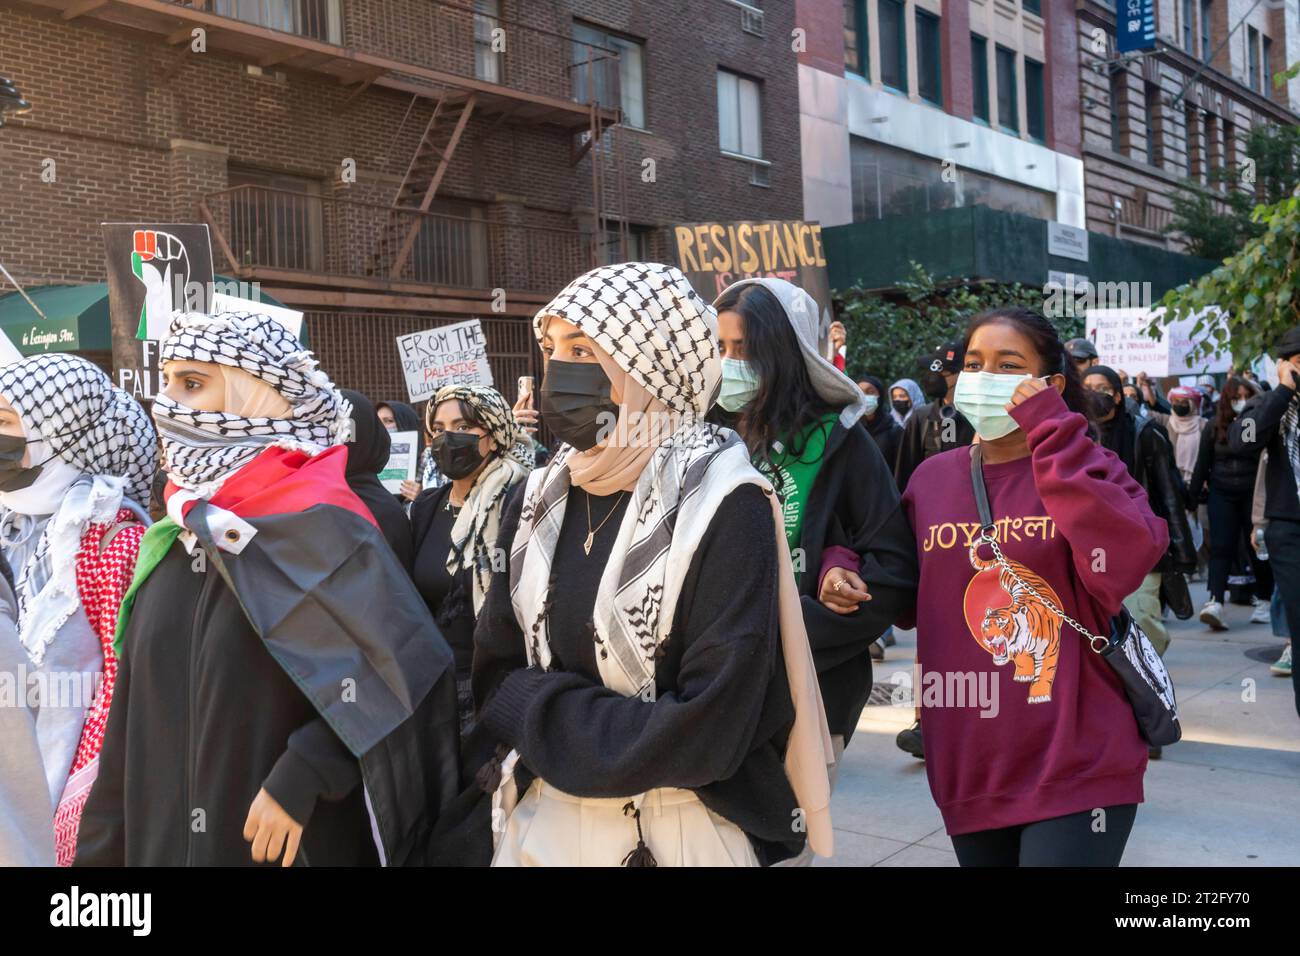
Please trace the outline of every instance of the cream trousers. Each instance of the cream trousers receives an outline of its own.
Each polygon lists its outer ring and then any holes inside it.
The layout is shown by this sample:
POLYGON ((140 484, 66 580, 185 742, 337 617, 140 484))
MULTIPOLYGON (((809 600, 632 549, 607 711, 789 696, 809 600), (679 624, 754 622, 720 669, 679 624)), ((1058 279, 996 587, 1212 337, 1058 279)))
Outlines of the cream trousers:
MULTIPOLYGON (((508 818, 491 866, 599 867, 619 866, 638 843, 635 817, 622 811, 631 798, 576 798, 536 778, 508 818)), ((641 831, 659 866, 758 866, 758 862, 747 836, 737 826, 709 810, 690 789, 662 788, 648 792, 639 799, 641 831)))

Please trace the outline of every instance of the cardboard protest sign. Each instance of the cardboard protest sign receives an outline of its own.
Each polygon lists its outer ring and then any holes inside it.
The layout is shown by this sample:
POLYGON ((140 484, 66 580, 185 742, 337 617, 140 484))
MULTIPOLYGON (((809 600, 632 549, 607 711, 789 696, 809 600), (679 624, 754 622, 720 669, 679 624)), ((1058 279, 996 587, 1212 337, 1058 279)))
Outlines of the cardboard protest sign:
POLYGON ((711 303, 730 284, 743 278, 772 277, 785 279, 807 291, 819 305, 819 341, 828 357, 827 340, 833 316, 831 294, 819 223, 796 221, 741 221, 685 224, 674 227, 677 264, 700 295, 711 303))
POLYGON ((479 320, 473 319, 398 337, 396 342, 408 389, 409 399, 413 404, 428 399, 442 386, 450 384, 478 384, 492 386, 493 380, 487 356, 486 340, 479 320))
POLYGON ((158 389, 158 343, 165 335, 175 310, 208 311, 214 275, 208 226, 201 224, 152 224, 102 223, 107 264, 114 372, 118 385, 138 399, 153 399, 158 389))
MULTIPOLYGON (((1166 309, 1162 307, 1154 309, 1132 308, 1106 309, 1089 309, 1086 313, 1086 335, 1097 347, 1100 363, 1134 376, 1142 372, 1157 378, 1195 374, 1227 372, 1231 369, 1232 354, 1225 349, 1207 359, 1199 359, 1189 366, 1187 359, 1193 348, 1191 332, 1197 322, 1197 316, 1189 316, 1174 322, 1163 324, 1163 336, 1159 340, 1151 338, 1146 331, 1153 319, 1162 320, 1166 309)), ((1224 326, 1227 318, 1216 310, 1211 325, 1224 326)), ((1212 333, 1202 329, 1197 338, 1206 338, 1212 333)))
POLYGON ((395 494, 399 493, 402 480, 415 480, 420 450, 419 441, 419 433, 414 431, 401 431, 390 433, 390 456, 388 462, 378 476, 380 481, 387 490, 395 494))

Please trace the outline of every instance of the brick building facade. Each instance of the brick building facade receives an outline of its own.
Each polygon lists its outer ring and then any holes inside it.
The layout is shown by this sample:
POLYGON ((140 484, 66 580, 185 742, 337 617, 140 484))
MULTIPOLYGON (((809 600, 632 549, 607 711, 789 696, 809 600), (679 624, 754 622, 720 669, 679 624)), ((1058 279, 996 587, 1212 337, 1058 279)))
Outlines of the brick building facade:
POLYGON ((670 257, 664 227, 701 219, 798 218, 803 214, 793 4, 705 0, 273 0, 262 5, 210 0, 183 5, 162 0, 0 2, 0 73, 12 77, 34 108, 0 129, 0 259, 24 285, 99 282, 105 275, 101 221, 208 221, 217 272, 260 283, 263 291, 306 313, 312 345, 338 382, 383 398, 405 394, 393 339, 400 334, 476 315, 484 320, 497 380, 510 395, 514 375, 535 370, 536 352, 527 318, 566 281, 599 260, 670 257))
MULTIPOLYGON (((1251 128, 1265 123, 1295 126, 1300 120, 1300 79, 1275 87, 1272 77, 1300 59, 1300 2, 1256 3, 1252 0, 1159 0, 1155 3, 1157 47, 1144 55, 1121 59, 1115 51, 1115 10, 1113 0, 1079 0, 1077 37, 1080 55, 1080 91, 1089 230, 1181 250, 1179 236, 1164 232, 1172 220, 1173 200, 1188 179, 1206 183, 1211 170, 1238 168, 1244 157, 1244 139, 1251 128)), ((1233 188, 1250 189, 1248 184, 1237 182, 1233 188)))

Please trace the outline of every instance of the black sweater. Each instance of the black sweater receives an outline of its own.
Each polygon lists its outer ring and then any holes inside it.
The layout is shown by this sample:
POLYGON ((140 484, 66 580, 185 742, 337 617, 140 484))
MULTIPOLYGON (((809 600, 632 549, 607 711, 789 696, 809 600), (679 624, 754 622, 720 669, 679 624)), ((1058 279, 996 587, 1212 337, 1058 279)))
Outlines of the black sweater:
MULTIPOLYGON (((626 698, 603 686, 598 674, 590 615, 600 577, 630 495, 590 498, 592 526, 613 511, 587 556, 581 547, 587 533, 587 496, 577 487, 571 491, 552 566, 556 587, 549 629, 554 660, 551 672, 526 666, 524 639, 512 609, 507 571, 498 573, 479 618, 475 636, 474 691, 483 727, 499 741, 518 750, 527 769, 565 792, 588 797, 627 796, 663 786, 693 789, 705 805, 746 831, 764 863, 797 853, 805 838, 790 829, 797 802, 783 770, 784 748, 794 716, 779 643, 773 516, 770 503, 756 486, 744 486, 727 497, 715 513, 688 570, 675 611, 674 627, 656 667, 656 699, 626 698)), ((522 500, 522 488, 514 494, 503 519, 499 543, 513 542, 522 500)))
POLYGON ((904 430, 885 409, 878 409, 874 419, 863 418, 863 424, 876 444, 892 474, 896 466, 904 430))
POLYGON ((1296 398, 1296 390, 1286 385, 1280 385, 1262 396, 1252 400, 1229 429, 1228 442, 1232 450, 1254 456, 1266 447, 1270 451, 1265 476, 1266 495, 1265 516, 1268 520, 1283 520, 1300 522, 1300 499, 1297 495, 1297 476, 1293 473, 1281 428, 1281 422, 1288 406, 1296 398), (1247 441, 1247 422, 1252 422, 1253 441, 1247 441))
POLYGON ((414 582, 455 656, 457 679, 469 678, 472 663, 475 619, 473 604, 471 572, 467 569, 453 577, 448 571, 446 565, 451 546, 451 532, 456 515, 445 508, 452 485, 448 483, 437 488, 424 490, 412 505, 410 521, 414 543, 415 558, 412 573, 414 582))
POLYGON ((972 444, 975 434, 973 427, 955 408, 940 401, 934 401, 915 409, 907 419, 903 428, 894 475, 899 492, 904 492, 912 474, 923 461, 941 452, 972 444), (945 427, 950 419, 952 424, 945 427))
POLYGON ((806 502, 800 539, 804 571, 799 580, 802 609, 818 675, 830 732, 850 739, 872 687, 872 667, 868 648, 914 600, 919 572, 911 534, 889 466, 860 422, 847 430, 838 420, 827 439, 823 461, 806 502), (819 603, 819 581, 824 550, 833 545, 849 548, 858 556, 858 572, 873 597, 849 615, 839 615, 819 603))
POLYGON ((262 787, 296 820, 305 825, 298 862, 316 865, 353 865, 377 863, 357 762, 251 628, 238 602, 210 562, 205 573, 193 570, 193 559, 177 541, 139 590, 127 629, 96 780, 86 804, 79 831, 76 865, 139 866, 254 866, 242 830, 252 801, 262 787))

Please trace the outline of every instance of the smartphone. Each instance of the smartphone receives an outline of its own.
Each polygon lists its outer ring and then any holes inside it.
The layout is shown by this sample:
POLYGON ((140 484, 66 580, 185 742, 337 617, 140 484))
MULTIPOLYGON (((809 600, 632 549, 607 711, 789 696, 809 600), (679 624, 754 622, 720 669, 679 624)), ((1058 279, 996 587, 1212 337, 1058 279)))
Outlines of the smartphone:
POLYGON ((519 400, 526 400, 529 407, 533 407, 533 402, 534 380, 533 376, 519 376, 517 384, 517 394, 519 400))

